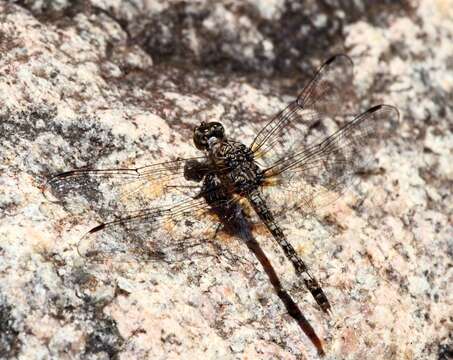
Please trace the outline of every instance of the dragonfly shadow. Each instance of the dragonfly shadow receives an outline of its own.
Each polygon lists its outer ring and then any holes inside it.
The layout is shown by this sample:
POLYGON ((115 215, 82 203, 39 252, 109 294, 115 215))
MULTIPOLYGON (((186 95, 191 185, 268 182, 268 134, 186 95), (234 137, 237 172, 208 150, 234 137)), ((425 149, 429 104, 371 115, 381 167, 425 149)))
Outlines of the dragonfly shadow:
POLYGON ((229 206, 217 207, 213 207, 212 211, 217 214, 223 226, 222 230, 230 235, 239 237, 243 241, 258 260, 269 279, 277 295, 283 303, 290 316, 296 321, 299 326, 316 348, 320 357, 325 355, 321 341, 311 325, 289 293, 283 287, 278 276, 269 259, 262 249, 260 245, 253 235, 251 222, 247 219, 242 208, 236 203, 229 206))

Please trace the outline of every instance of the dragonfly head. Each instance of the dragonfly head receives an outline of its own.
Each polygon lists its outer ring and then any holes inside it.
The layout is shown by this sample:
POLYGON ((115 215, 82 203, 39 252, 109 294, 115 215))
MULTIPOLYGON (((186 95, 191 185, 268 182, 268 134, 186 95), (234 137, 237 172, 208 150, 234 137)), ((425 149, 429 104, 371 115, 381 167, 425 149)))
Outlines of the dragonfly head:
POLYGON ((207 150, 211 141, 214 140, 221 140, 225 138, 225 132, 224 128, 222 124, 218 122, 203 122, 194 129, 193 140, 196 147, 200 150, 207 150))

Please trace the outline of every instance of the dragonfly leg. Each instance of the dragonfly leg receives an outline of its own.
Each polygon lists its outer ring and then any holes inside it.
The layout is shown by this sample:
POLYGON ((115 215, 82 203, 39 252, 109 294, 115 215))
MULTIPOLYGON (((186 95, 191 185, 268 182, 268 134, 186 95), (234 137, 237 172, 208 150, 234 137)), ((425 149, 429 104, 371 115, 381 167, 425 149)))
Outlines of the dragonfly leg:
POLYGON ((206 174, 208 170, 207 165, 197 160, 187 160, 184 166, 184 175, 185 179, 191 181, 200 182, 206 174))

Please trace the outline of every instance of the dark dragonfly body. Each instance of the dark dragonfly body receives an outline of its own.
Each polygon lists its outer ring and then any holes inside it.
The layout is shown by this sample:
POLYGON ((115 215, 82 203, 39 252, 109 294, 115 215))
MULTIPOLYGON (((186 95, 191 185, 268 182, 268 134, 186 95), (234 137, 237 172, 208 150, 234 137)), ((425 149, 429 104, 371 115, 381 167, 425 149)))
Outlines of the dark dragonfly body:
POLYGON ((187 180, 202 181, 202 188, 199 196, 204 198, 209 205, 221 201, 228 203, 235 194, 247 198, 258 216, 273 236, 293 265, 297 274, 301 275, 306 286, 322 310, 327 313, 330 309, 330 305, 326 296, 314 276, 310 274, 306 265, 296 252, 294 248, 288 241, 283 231, 275 219, 265 200, 260 188, 264 185, 266 169, 262 170, 255 160, 253 151, 242 143, 226 138, 223 126, 219 122, 203 123, 194 130, 194 142, 198 149, 205 151, 207 155, 204 164, 196 160, 186 163, 185 176, 187 180), (201 173, 205 176, 200 178, 201 173))
MULTIPOLYGON (((160 260, 165 252, 186 255, 186 250, 208 242, 203 224, 211 212, 220 212, 220 220, 226 220, 240 208, 239 199, 246 199, 277 242, 322 310, 327 313, 332 309, 319 283, 287 239, 278 221, 277 211, 294 211, 303 216, 309 216, 336 200, 353 183, 358 173, 374 160, 376 146, 395 132, 399 116, 398 109, 389 105, 377 105, 353 117, 348 106, 353 98, 352 61, 345 55, 337 55, 325 62, 295 100, 271 119, 256 135, 250 146, 226 137, 223 125, 217 122, 204 122, 195 128, 193 138, 195 146, 203 152, 202 156, 158 163, 136 168, 98 169, 77 169, 58 174, 50 179, 44 188, 58 198, 71 199, 71 195, 82 192, 91 195, 90 209, 99 209, 99 214, 107 219, 87 233, 77 246, 77 251, 84 257, 103 260, 114 254, 155 256, 160 260), (286 192, 291 200, 278 205, 279 193, 286 192), (168 229, 178 228, 172 225, 182 225, 183 230, 168 237, 168 229), (196 222, 186 220, 196 216, 196 222), (124 237, 116 236, 121 230, 124 237), (107 232, 113 236, 104 237, 107 232)), ((257 242, 248 235, 247 246, 259 260, 289 313, 316 347, 319 353, 323 353, 321 341, 290 296, 282 287, 269 261, 257 242)), ((239 228, 244 221, 236 219, 239 228)))

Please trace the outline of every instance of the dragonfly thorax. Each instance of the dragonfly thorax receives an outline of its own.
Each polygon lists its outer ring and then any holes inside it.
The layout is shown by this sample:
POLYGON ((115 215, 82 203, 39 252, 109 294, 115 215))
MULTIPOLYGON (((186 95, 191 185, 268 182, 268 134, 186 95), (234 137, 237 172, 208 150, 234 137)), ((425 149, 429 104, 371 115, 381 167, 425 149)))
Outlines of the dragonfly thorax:
POLYGON ((223 184, 234 192, 242 195, 246 195, 260 186, 263 180, 263 173, 254 160, 253 153, 250 148, 239 142, 228 140, 222 140, 216 142, 209 147, 209 156, 223 184))
POLYGON ((253 152, 249 148, 243 144, 239 142, 228 139, 229 140, 210 141, 208 150, 209 156, 213 162, 223 167, 234 168, 246 162, 253 162, 254 160, 253 152))

